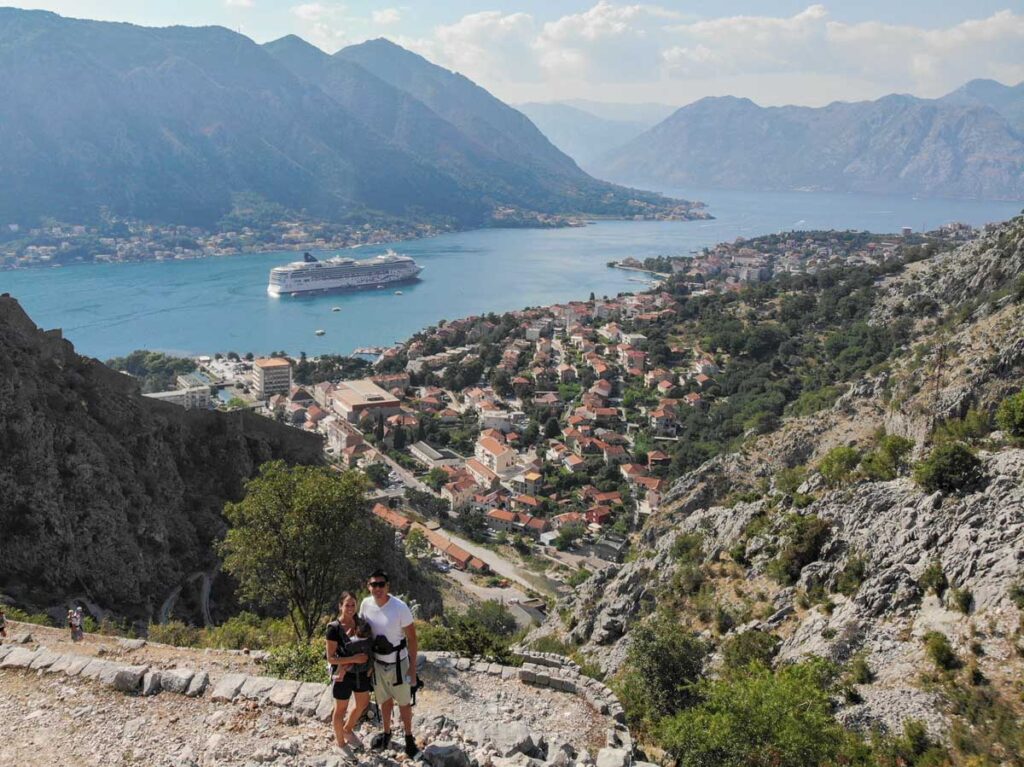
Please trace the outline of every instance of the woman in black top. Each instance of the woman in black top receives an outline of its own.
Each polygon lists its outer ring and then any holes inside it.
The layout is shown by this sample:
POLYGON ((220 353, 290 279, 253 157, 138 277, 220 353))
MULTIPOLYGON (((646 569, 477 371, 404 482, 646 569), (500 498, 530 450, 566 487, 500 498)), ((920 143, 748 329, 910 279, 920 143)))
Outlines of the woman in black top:
POLYGON ((351 745, 362 746, 353 730, 369 703, 371 684, 369 676, 369 656, 363 649, 365 642, 359 635, 366 632, 359 631, 356 598, 349 592, 343 592, 338 603, 338 618, 328 625, 326 636, 327 654, 333 681, 333 696, 335 700, 332 722, 338 746, 351 745), (355 696, 355 705, 349 710, 349 698, 355 696))

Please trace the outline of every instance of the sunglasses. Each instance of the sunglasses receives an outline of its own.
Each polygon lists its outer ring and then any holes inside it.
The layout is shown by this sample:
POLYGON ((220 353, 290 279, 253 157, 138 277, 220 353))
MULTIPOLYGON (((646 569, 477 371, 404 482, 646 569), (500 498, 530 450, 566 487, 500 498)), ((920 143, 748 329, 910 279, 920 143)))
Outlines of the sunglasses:
POLYGON ((372 581, 374 582, 369 582, 369 586, 372 588, 383 588, 388 585, 386 581, 372 581))

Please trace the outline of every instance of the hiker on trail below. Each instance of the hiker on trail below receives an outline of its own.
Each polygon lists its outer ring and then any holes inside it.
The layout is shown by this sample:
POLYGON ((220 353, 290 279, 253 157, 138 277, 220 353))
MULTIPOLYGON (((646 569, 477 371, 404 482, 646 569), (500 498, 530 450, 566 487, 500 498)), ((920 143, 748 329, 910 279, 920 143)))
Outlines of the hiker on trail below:
POLYGON ((411 758, 419 752, 412 730, 412 713, 413 691, 417 687, 416 665, 418 646, 412 613, 405 603, 389 593, 389 578, 384 570, 376 570, 369 578, 370 596, 364 599, 360 607, 359 615, 369 623, 374 637, 374 693, 381 710, 382 732, 374 737, 371 744, 374 749, 383 750, 389 745, 391 738, 392 712, 394 704, 398 704, 401 719, 405 734, 405 753, 411 758))
POLYGON ((337 619, 328 624, 326 635, 327 657, 330 664, 333 687, 334 708, 332 722, 337 744, 341 748, 347 745, 359 747, 363 745, 354 732, 355 727, 369 703, 371 685, 369 661, 369 626, 356 615, 356 597, 346 590, 339 599, 337 619), (352 696, 356 702, 350 708, 349 701, 352 696))

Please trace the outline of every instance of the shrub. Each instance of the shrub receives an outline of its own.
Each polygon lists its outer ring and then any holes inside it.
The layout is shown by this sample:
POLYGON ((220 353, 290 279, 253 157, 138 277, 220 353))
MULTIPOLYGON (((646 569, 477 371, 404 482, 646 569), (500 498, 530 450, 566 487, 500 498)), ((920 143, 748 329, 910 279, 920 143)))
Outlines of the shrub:
POLYGON ((951 589, 949 597, 949 604, 955 609, 965 614, 969 614, 973 607, 973 596, 969 589, 951 589))
POLYGON ((850 662, 847 675, 850 682, 854 684, 869 684, 874 681, 875 676, 866 659, 863 654, 857 654, 850 662))
POLYGON ((952 442, 974 442, 987 436, 990 430, 990 416, 985 412, 971 408, 963 418, 948 420, 937 426, 932 436, 933 441, 937 444, 952 442))
POLYGON ((695 685, 699 679, 709 647, 700 639, 684 631, 673 618, 664 615, 636 626, 630 634, 629 645, 618 691, 631 718, 652 727, 663 718, 674 714, 698 700, 695 685))
POLYGON ((960 667, 961 663, 946 635, 936 631, 930 631, 924 637, 926 654, 939 669, 946 670, 953 670, 960 667))
POLYGON ((881 439, 877 447, 862 460, 861 469, 867 478, 874 481, 887 481, 893 479, 908 469, 907 459, 914 446, 914 441, 895 435, 885 435, 881 439))
POLYGON ((54 625, 52 620, 48 615, 41 613, 30 613, 16 607, 5 604, 3 604, 6 616, 9 620, 37 625, 50 626, 54 625))
POLYGON ((840 446, 832 449, 824 456, 818 466, 819 471, 830 487, 837 487, 843 484, 848 480, 860 461, 860 454, 855 448, 840 446))
POLYGON ((817 767, 834 761, 850 738, 831 715, 831 703, 827 688, 830 680, 819 663, 789 665, 775 673, 760 665, 750 666, 746 672, 701 684, 702 703, 665 720, 659 728, 663 746, 680 767, 777 765, 781 767, 817 767))
POLYGON ((801 516, 794 514, 789 516, 786 533, 788 542, 775 559, 768 565, 768 575, 784 585, 791 585, 797 581, 803 567, 817 559, 826 540, 830 529, 828 523, 814 515, 801 516))
POLYGON ((940 767, 950 763, 945 749, 939 744, 932 741, 924 724, 916 720, 907 720, 904 724, 903 734, 897 737, 874 735, 871 746, 875 756, 875 763, 881 767, 940 767))
POLYGON ((931 591, 941 598, 948 587, 948 581, 944 573, 940 560, 936 558, 930 562, 921 575, 918 582, 921 587, 927 591, 931 591))
POLYGON ((567 580, 568 585, 576 587, 588 580, 592 574, 591 572, 584 568, 580 568, 572 573, 567 580))
POLYGON ((292 643, 271 649, 265 664, 268 675, 285 679, 307 682, 328 682, 328 670, 325 658, 325 650, 322 642, 315 641, 308 643, 292 643))
POLYGON ((200 629, 186 624, 181 621, 171 620, 162 624, 150 624, 147 633, 149 641, 181 647, 194 647, 199 645, 202 634, 200 629))
POLYGON ((262 618, 250 612, 242 612, 218 626, 206 629, 203 633, 202 643, 208 647, 231 649, 266 649, 291 642, 294 638, 294 632, 288 620, 279 618, 262 618))
POLYGON ((1009 590, 1009 597, 1018 609, 1024 610, 1024 579, 1012 584, 1009 590))
POLYGON ((853 555, 848 558, 837 578, 836 591, 847 596, 851 596, 856 593, 865 579, 867 571, 867 562, 861 555, 853 555))
POLYGON ((672 557, 678 562, 684 564, 698 564, 703 554, 703 536, 699 533, 685 533, 677 536, 672 546, 672 557))
POLYGON ((1003 400, 996 412, 996 423, 1002 431, 1014 437, 1020 438, 1024 437, 1024 390, 1003 400))
POLYGON ((788 468, 780 470, 775 477, 777 489, 784 494, 791 495, 795 494, 806 478, 806 468, 802 466, 788 468))
MULTIPOLYGON (((480 656, 491 662, 510 663, 512 659, 509 649, 512 643, 510 635, 499 635, 484 623, 494 617, 494 628, 502 627, 503 621, 495 616, 482 617, 478 614, 454 613, 432 621, 418 624, 418 634, 419 644, 422 649, 453 652, 461 656, 480 656)), ((560 650, 544 650, 559 652, 560 650)))
POLYGON ((509 637, 518 630, 518 625, 510 611, 502 604, 496 600, 487 600, 487 601, 469 606, 464 616, 471 621, 478 622, 485 630, 499 637, 509 637))
POLYGON ((961 442, 949 442, 937 445, 925 460, 919 463, 914 470, 914 479, 925 491, 951 493, 967 492, 978 488, 985 482, 980 460, 961 442))
POLYGON ((724 668, 730 671, 737 671, 756 663, 769 668, 778 650, 781 640, 772 634, 760 630, 754 629, 729 638, 722 643, 721 650, 724 668))

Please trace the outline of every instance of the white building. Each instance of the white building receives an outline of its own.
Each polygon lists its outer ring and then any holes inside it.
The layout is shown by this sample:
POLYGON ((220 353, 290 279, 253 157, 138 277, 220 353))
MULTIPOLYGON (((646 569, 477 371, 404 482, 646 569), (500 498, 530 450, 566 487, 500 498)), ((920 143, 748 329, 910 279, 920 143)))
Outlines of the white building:
POLYGON ((284 358, 264 358, 253 361, 252 371, 252 386, 254 394, 260 399, 267 399, 274 394, 288 394, 291 388, 292 374, 290 361, 284 358))
POLYGON ((189 409, 209 409, 211 405, 210 387, 206 386, 190 387, 190 388, 143 394, 143 396, 156 400, 171 403, 189 409))

